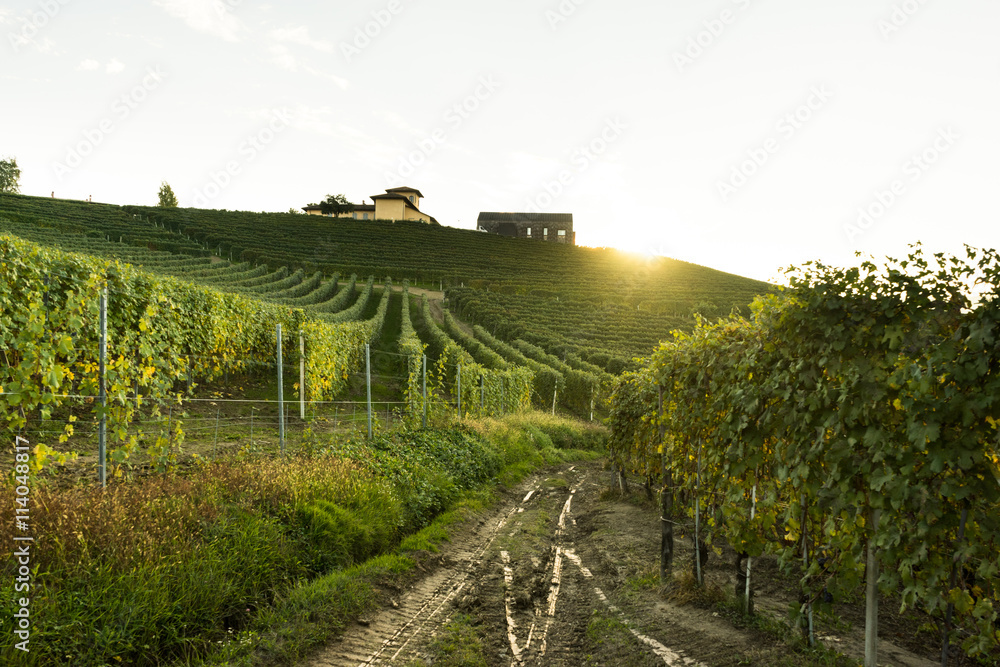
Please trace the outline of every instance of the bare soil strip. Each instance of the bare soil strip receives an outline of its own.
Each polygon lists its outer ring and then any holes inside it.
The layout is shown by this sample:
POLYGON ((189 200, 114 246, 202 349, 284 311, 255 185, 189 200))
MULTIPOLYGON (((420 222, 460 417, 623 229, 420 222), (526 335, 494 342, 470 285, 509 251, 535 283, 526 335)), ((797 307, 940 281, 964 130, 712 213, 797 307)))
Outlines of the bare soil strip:
MULTIPOLYGON (((360 622, 307 663, 309 667, 395 665, 406 667, 434 664, 432 641, 458 612, 469 619, 490 667, 607 665, 649 667, 724 667, 739 665, 810 664, 779 640, 755 630, 740 630, 714 610, 665 600, 657 584, 658 515, 635 500, 623 500, 607 492, 613 479, 598 463, 559 466, 529 478, 478 523, 474 521, 445 544, 439 557, 421 562, 433 568, 388 608, 360 622)), ((885 641, 886 665, 926 665, 924 659, 885 641)), ((839 650, 854 654, 856 628, 845 632, 822 633, 839 650)), ((777 587, 765 588, 757 600, 760 609, 788 606, 777 587)), ((727 586, 731 564, 713 555, 708 567, 708 574, 727 586)), ((679 569, 693 553, 685 540, 678 540, 679 569)))

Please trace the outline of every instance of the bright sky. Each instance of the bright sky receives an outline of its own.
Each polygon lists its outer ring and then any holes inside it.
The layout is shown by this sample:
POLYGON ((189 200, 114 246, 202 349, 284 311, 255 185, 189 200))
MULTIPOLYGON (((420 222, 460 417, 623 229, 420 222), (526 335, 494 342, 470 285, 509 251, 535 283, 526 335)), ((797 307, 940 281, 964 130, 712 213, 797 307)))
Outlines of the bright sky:
POLYGON ((960 251, 963 244, 1000 248, 996 193, 1000 179, 1000 4, 993 0, 716 0, 711 2, 632 0, 388 0, 270 4, 246 0, 4 0, 0 6, 1 157, 17 157, 25 194, 153 205, 161 179, 170 183, 183 206, 283 212, 343 192, 353 203, 404 183, 424 192, 423 209, 443 224, 474 229, 479 211, 573 212, 578 242, 665 255, 764 280, 778 276, 778 268, 816 258, 835 264, 855 263, 854 252, 899 256, 916 240, 932 251, 960 251))

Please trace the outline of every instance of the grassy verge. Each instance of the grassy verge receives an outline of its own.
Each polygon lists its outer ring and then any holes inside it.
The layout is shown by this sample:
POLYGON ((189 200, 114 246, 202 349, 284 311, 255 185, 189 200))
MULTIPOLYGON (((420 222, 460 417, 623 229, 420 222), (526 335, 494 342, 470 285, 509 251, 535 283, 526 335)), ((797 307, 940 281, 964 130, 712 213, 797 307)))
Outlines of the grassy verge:
MULTIPOLYGON (((440 429, 403 430, 382 434, 371 442, 354 438, 317 443, 312 453, 272 459, 230 457, 178 474, 163 475, 101 489, 89 486, 62 489, 41 485, 33 489, 34 575, 31 592, 31 653, 16 650, 11 624, 17 564, 11 559, 1 565, 0 663, 29 665, 290 664, 341 630, 347 622, 378 603, 380 591, 413 567, 412 551, 433 551, 448 535, 448 527, 489 503, 489 491, 498 480, 511 483, 544 463, 598 455, 599 431, 542 416, 519 416, 440 429), (573 442, 586 443, 588 450, 569 449, 573 442)), ((14 507, 14 486, 0 486, 0 502, 14 507)), ((0 525, 0 540, 13 544, 12 524, 0 525)))

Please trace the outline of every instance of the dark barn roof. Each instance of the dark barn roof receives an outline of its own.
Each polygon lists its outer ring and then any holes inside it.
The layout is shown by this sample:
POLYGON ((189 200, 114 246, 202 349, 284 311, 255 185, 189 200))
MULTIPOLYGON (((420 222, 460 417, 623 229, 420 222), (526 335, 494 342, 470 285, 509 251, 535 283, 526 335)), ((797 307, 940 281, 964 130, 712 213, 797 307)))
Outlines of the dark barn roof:
POLYGON ((480 212, 477 222, 532 222, 560 224, 572 224, 574 216, 570 213, 539 213, 493 212, 480 212))

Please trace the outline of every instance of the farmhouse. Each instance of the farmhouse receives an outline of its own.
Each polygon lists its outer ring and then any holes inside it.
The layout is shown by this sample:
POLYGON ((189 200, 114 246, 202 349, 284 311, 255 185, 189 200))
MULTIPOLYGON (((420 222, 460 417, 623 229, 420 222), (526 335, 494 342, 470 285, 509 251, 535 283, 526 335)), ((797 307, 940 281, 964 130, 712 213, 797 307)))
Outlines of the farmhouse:
POLYGON ((480 212, 478 219, 478 230, 510 237, 525 238, 575 245, 575 234, 573 230, 573 217, 571 213, 522 213, 500 212, 480 212))
MULTIPOLYGON (((384 194, 375 195, 371 197, 373 204, 369 205, 365 204, 355 205, 353 213, 342 213, 338 215, 324 214, 328 217, 350 218, 358 220, 417 221, 434 224, 438 224, 435 218, 419 211, 420 201, 423 196, 418 189, 407 187, 399 187, 386 190, 384 194)), ((320 205, 311 205, 302 208, 306 213, 312 215, 323 215, 320 205)))

